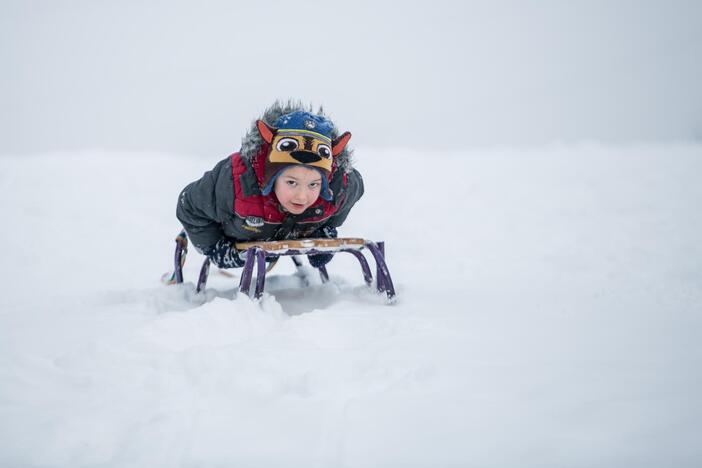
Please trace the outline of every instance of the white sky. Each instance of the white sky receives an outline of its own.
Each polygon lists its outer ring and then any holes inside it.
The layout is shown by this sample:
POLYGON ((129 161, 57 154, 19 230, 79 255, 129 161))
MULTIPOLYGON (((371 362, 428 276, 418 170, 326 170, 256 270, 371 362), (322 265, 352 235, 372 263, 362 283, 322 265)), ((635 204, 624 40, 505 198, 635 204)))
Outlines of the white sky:
POLYGON ((437 0, 417 2, 347 1, 166 1, 160 2, 112 1, 0 1, 0 154, 83 148, 146 149, 220 155, 237 149, 248 124, 274 99, 292 97, 323 105, 342 129, 354 132, 353 145, 440 147, 543 144, 555 141, 605 140, 614 142, 701 139, 702 131, 702 2, 664 1, 523 1, 471 2, 437 0))

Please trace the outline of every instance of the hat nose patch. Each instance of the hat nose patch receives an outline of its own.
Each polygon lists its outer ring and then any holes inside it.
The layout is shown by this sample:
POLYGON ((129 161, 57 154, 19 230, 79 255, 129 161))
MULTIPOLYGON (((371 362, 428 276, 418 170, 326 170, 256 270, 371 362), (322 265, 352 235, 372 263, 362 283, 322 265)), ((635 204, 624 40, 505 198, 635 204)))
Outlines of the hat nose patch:
POLYGON ((319 155, 313 152, 307 151, 292 151, 290 154, 293 158, 302 163, 306 164, 318 161, 322 159, 319 155))

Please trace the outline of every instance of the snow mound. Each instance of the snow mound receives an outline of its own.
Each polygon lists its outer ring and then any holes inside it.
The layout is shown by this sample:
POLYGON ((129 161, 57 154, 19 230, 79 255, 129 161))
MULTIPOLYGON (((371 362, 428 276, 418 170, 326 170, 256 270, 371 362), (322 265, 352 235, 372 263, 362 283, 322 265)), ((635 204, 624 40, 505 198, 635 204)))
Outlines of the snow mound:
POLYGON ((0 158, 3 263, 0 299, 0 466, 84 467, 289 466, 407 467, 418 466, 699 466, 702 454, 697 438, 702 389, 702 276, 701 145, 619 146, 588 145, 478 152, 423 154, 406 151, 356 151, 367 192, 339 234, 386 241, 387 259, 400 299, 394 307, 365 285, 355 258, 338 254, 328 267, 332 280, 324 285, 310 266, 297 273, 291 262, 282 260, 268 278, 265 296, 256 301, 237 293, 238 280, 213 271, 205 293, 197 295, 193 286, 202 258, 191 252, 185 270, 186 284, 166 287, 158 281, 173 259, 176 196, 183 186, 210 168, 216 161, 165 154, 90 152, 0 158))

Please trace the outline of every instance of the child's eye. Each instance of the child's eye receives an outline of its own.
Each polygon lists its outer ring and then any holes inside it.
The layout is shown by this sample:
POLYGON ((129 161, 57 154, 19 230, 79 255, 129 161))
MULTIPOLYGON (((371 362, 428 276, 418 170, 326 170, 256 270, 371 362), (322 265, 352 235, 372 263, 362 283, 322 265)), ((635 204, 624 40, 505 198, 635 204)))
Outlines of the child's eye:
POLYGON ((289 180, 285 182, 290 186, 295 186, 296 184, 296 182, 292 180, 289 180))
POLYGON ((311 188, 315 188, 319 186, 319 182, 314 182, 309 185, 311 188))

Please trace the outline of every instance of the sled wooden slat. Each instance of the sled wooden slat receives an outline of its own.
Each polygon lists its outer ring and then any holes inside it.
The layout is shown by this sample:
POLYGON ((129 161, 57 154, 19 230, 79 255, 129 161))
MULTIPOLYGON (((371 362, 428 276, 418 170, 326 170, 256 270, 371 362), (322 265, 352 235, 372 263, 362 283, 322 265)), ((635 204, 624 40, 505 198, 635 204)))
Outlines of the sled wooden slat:
POLYGON ((252 247, 258 247, 268 252, 274 252, 292 250, 303 252, 309 250, 315 249, 320 250, 327 249, 331 250, 342 249, 350 249, 359 250, 364 248, 366 240, 359 238, 338 238, 334 239, 320 238, 314 239, 299 239, 279 241, 259 241, 236 243, 235 246, 238 250, 246 250, 252 247))

